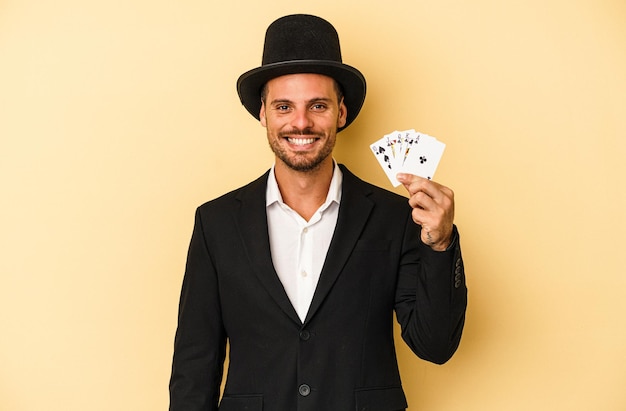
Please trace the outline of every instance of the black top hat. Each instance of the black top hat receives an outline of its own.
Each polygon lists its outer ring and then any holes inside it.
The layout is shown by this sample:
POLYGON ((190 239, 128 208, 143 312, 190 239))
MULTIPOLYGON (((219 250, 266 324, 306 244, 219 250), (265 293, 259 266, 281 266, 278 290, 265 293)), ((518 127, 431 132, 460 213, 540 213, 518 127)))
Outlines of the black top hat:
POLYGON ((241 75, 237 82, 237 89, 241 102, 250 113, 258 120, 261 106, 260 92, 262 88, 269 80, 283 75, 299 73, 313 73, 326 75, 335 79, 341 86, 347 111, 346 124, 338 130, 346 128, 357 116, 364 102, 366 91, 366 80, 359 70, 343 63, 342 60, 338 35, 334 27, 324 19, 310 15, 298 14, 283 17, 273 22, 266 31, 261 67, 253 69, 241 75))

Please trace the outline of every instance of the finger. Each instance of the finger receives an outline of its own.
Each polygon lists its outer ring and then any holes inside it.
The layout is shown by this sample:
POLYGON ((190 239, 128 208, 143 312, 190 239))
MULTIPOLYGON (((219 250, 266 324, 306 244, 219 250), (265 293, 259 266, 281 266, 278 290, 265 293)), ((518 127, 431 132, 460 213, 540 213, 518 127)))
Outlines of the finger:
POLYGON ((415 194, 419 187, 419 183, 426 179, 412 174, 404 173, 399 173, 396 177, 399 182, 402 183, 409 193, 411 195, 415 194))
POLYGON ((414 207, 412 211, 412 217, 415 222, 424 227, 427 227, 431 229, 437 229, 443 224, 446 219, 447 213, 441 208, 435 205, 431 207, 414 207))
POLYGON ((430 185, 417 188, 412 185, 411 190, 415 191, 413 195, 410 196, 409 203, 412 207, 418 207, 428 209, 439 207, 446 209, 452 207, 454 203, 454 193, 449 189, 443 186, 434 187, 430 185))
POLYGON ((448 220, 453 220, 454 216, 454 202, 453 198, 442 195, 440 203, 423 192, 418 192, 409 199, 409 204, 413 209, 414 219, 423 222, 428 222, 432 227, 436 227, 448 220))
POLYGON ((423 226, 427 223, 426 222, 429 217, 424 210, 418 208, 414 208, 411 214, 411 216, 413 220, 417 225, 423 226))
POLYGON ((409 193, 410 197, 420 191, 422 191, 434 198, 440 197, 440 193, 445 193, 451 191, 446 187, 434 181, 415 175, 404 173, 399 173, 396 178, 402 183, 409 193))
POLYGON ((409 205, 414 208, 417 208, 425 210, 431 210, 437 206, 437 202, 429 195, 423 191, 418 191, 409 198, 409 205))

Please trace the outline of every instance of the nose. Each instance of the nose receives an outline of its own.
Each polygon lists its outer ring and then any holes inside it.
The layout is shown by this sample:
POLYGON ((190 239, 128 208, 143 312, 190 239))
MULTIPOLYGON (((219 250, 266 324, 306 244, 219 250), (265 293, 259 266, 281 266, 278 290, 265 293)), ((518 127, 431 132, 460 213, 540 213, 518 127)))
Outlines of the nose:
POLYGON ((308 109, 304 107, 305 108, 298 108, 293 111, 293 115, 291 123, 292 127, 293 127, 299 130, 303 130, 312 127, 312 120, 310 114, 311 114, 308 109))

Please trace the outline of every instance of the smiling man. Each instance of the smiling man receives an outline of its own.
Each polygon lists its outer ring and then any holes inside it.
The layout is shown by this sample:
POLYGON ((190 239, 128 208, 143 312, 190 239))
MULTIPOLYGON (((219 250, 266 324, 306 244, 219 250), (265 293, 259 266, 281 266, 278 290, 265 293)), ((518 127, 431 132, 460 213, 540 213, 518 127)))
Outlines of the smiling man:
POLYGON ((346 108, 335 81, 328 76, 307 73, 286 75, 270 80, 265 87, 266 91, 260 111, 260 122, 267 130, 268 141, 276 157, 273 171, 284 201, 305 220, 309 220, 313 214, 325 201, 333 172, 332 152, 336 141, 337 129, 346 123, 346 108))
POLYGON ((467 296, 458 233, 454 224, 454 194, 448 187, 413 175, 398 176, 408 191, 408 199, 364 182, 334 160, 332 155, 338 132, 350 125, 359 113, 365 97, 365 79, 357 69, 342 63, 338 36, 331 23, 311 15, 291 15, 278 19, 267 29, 262 65, 241 75, 236 86, 243 105, 266 129, 268 142, 276 157, 273 167, 254 182, 198 207, 181 295, 170 388, 170 411, 226 411, 243 410, 288 411, 405 410, 407 405, 398 370, 393 331, 394 310, 405 342, 420 358, 439 364, 446 362, 458 348, 464 323, 467 296), (227 342, 230 348, 228 375, 224 391, 220 396, 227 342))
POLYGON ((265 87, 260 114, 261 124, 266 127, 270 146, 280 162, 295 171, 314 171, 320 168, 324 162, 329 163, 336 139, 337 129, 346 123, 346 108, 335 81, 329 77, 317 74, 290 74, 270 80, 265 87))

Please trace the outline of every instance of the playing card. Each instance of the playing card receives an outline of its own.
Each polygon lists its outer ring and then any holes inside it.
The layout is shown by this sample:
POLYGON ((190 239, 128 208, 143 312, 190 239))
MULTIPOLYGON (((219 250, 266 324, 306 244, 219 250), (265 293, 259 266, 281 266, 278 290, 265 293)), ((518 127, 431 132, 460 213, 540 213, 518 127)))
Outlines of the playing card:
POLYGON ((371 149, 383 170, 392 183, 395 181, 397 182, 395 176, 396 172, 394 170, 393 164, 395 157, 393 154, 393 147, 389 146, 389 141, 385 136, 374 143, 370 145, 370 150, 371 149))
POLYGON ((430 136, 422 135, 420 140, 420 144, 413 148, 410 152, 402 168, 397 171, 412 174, 429 179, 433 178, 445 148, 445 144, 430 136))
POLYGON ((385 135, 380 139, 369 146, 394 187, 400 185, 396 178, 397 173, 401 172, 413 174, 426 178, 432 179, 445 148, 445 144, 426 134, 411 130, 395 131, 385 135))
POLYGON ((393 132, 398 134, 398 138, 400 143, 398 148, 394 163, 394 169, 400 169, 404 164, 406 160, 412 146, 418 142, 419 138, 414 129, 397 132, 393 132))

